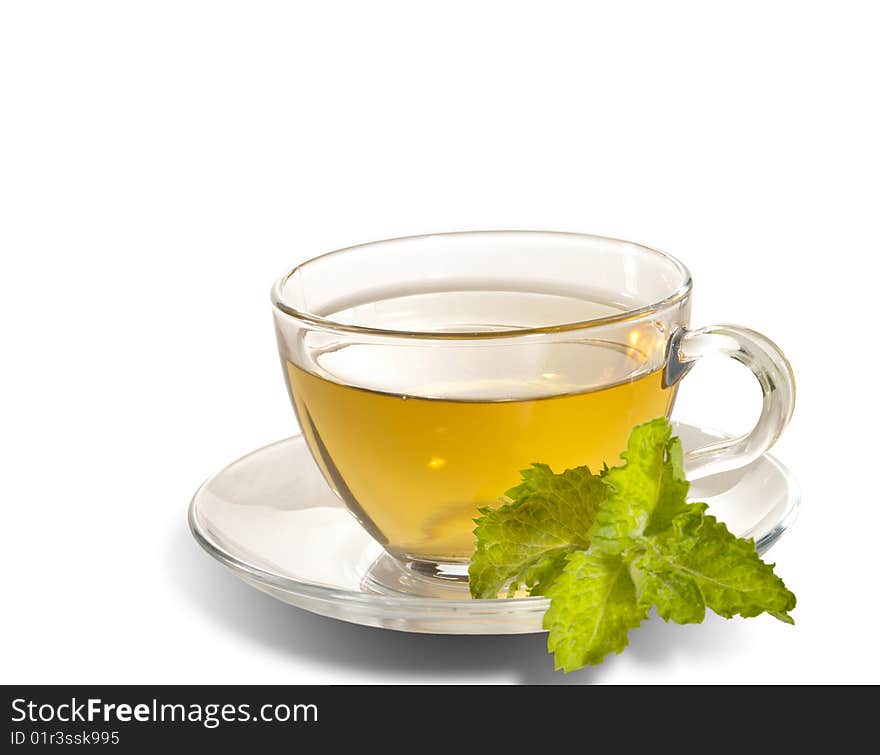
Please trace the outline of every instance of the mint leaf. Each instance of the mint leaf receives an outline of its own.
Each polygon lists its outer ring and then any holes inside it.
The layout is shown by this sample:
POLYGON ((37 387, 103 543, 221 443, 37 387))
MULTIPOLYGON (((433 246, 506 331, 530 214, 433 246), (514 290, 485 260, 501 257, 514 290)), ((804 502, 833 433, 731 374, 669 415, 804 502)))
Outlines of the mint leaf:
POLYGON ((565 548, 550 553, 533 564, 525 568, 511 580, 508 590, 508 596, 513 596, 521 586, 527 587, 530 596, 540 596, 544 595, 549 586, 553 584, 565 567, 567 555, 572 552, 572 548, 565 548))
POLYGON ((671 438, 671 427, 667 420, 661 418, 636 427, 632 430, 626 451, 620 455, 626 464, 608 470, 602 479, 610 491, 597 517, 589 538, 595 546, 609 553, 620 553, 634 545, 634 540, 641 536, 666 529, 675 515, 685 510, 689 484, 684 477, 681 445, 677 438, 671 438))
POLYGON ((564 470, 561 474, 555 474, 548 465, 536 463, 529 468, 521 471, 522 482, 504 494, 515 502, 533 496, 539 496, 553 505, 566 509, 574 527, 579 532, 587 532, 593 524, 596 514, 605 495, 605 490, 598 476, 592 474, 587 466, 564 470))
POLYGON ((482 516, 476 520, 477 548, 469 569, 469 586, 472 595, 477 598, 496 597, 505 584, 510 583, 508 594, 513 594, 520 585, 530 587, 533 595, 542 594, 544 589, 563 568, 565 555, 575 549, 585 549, 588 544, 587 536, 605 492, 605 487, 598 476, 594 476, 586 466, 554 474, 548 465, 537 464, 521 472, 522 483, 506 492, 512 503, 493 509, 481 509, 482 516))
POLYGON ((554 653, 556 669, 568 672, 587 665, 600 663, 605 656, 612 652, 620 653, 628 643, 628 631, 638 626, 647 615, 647 609, 636 601, 636 590, 626 562, 620 557, 599 552, 576 551, 567 556, 564 570, 547 590, 546 595, 551 598, 551 605, 543 618, 543 627, 549 631, 548 651, 554 653))
POLYGON ((769 565, 761 560, 752 541, 738 538, 707 512, 707 504, 687 502, 688 483, 684 475, 682 449, 667 420, 660 418, 634 428, 622 457, 623 464, 593 476, 585 466, 556 475, 548 466, 537 464, 522 473, 522 483, 506 493, 514 501, 495 510, 484 509, 476 527, 477 549, 469 572, 473 597, 496 597, 506 583, 510 594, 523 585, 551 600, 542 625, 549 631, 548 650, 555 655, 556 668, 569 671, 600 662, 610 652, 622 652, 628 641, 628 631, 640 624, 654 606, 663 619, 681 624, 702 622, 707 607, 723 617, 751 617, 765 612, 784 622, 793 623, 790 613, 797 600, 769 565))
POLYGON ((651 561, 645 556, 631 565, 631 573, 636 586, 638 603, 647 608, 656 606, 658 615, 666 621, 672 621, 679 624, 701 623, 705 616, 705 599, 693 579, 674 570, 665 568, 666 565, 651 561))
POLYGON ((773 565, 765 564, 760 558, 752 540, 740 539, 729 532, 725 525, 706 513, 706 504, 689 504, 688 511, 678 517, 670 530, 649 539, 645 555, 638 561, 638 567, 644 574, 641 602, 656 605, 661 616, 679 623, 703 620, 696 612, 686 617, 682 612, 682 604, 686 602, 695 607, 698 603, 706 605, 716 613, 727 618, 737 615, 751 617, 767 612, 786 623, 794 623, 788 613, 795 607, 796 598, 773 571, 773 565))

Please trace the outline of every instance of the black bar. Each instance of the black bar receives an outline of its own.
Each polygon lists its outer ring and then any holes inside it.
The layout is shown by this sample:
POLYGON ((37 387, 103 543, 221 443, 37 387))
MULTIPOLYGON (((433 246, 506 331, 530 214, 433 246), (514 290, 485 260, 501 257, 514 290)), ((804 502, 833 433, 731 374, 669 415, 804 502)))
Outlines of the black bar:
POLYGON ((6 730, 0 739, 4 753, 39 746, 107 745, 120 752, 179 745, 238 747, 264 745, 292 746, 360 742, 360 748, 398 750, 417 753, 443 743, 471 753, 479 739, 494 745, 518 739, 526 732, 545 741, 540 750, 591 750, 601 743, 617 751, 652 750, 661 744, 682 753, 710 747, 712 742, 789 745, 807 731, 832 734, 837 747, 861 741, 859 731, 872 722, 845 698, 873 699, 873 693, 857 688, 691 687, 403 686, 4 686, 6 730))

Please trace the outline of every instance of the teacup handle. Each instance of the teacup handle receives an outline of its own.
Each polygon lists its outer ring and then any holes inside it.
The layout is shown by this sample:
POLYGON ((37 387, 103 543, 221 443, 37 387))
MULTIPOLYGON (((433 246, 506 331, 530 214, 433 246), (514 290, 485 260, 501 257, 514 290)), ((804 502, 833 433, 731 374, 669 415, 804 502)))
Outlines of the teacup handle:
POLYGON ((741 467, 755 460, 768 450, 778 439, 790 420, 795 405, 795 383, 791 367, 783 353, 771 340, 756 331, 733 325, 713 325, 694 330, 678 329, 670 339, 666 371, 666 384, 673 384, 687 372, 696 360, 712 355, 726 355, 747 366, 753 373, 761 386, 763 401, 761 414, 754 428, 746 434, 736 438, 715 443, 685 453, 685 466, 688 476, 693 479, 741 467))

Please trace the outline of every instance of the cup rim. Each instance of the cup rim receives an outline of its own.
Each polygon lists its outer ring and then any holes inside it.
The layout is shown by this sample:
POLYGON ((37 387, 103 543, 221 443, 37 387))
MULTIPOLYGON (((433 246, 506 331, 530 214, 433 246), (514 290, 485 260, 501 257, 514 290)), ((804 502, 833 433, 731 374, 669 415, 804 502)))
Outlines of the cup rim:
POLYGON ((315 256, 300 263, 281 276, 273 285, 270 296, 273 306, 285 315, 326 331, 394 338, 429 340, 490 340, 542 334, 560 333, 603 326, 633 320, 660 311, 685 299, 692 291, 692 279, 689 269, 674 256, 646 245, 614 237, 574 232, 517 229, 486 229, 410 235, 378 240, 349 246, 315 256), (284 301, 283 288, 289 278, 312 263, 328 257, 387 242, 397 242, 437 237, 489 235, 494 234, 516 234, 538 236, 577 238, 628 244, 671 263, 680 274, 681 283, 672 293, 655 302, 612 315, 546 326, 487 331, 438 332, 434 331, 401 330, 349 324, 290 306, 284 301))

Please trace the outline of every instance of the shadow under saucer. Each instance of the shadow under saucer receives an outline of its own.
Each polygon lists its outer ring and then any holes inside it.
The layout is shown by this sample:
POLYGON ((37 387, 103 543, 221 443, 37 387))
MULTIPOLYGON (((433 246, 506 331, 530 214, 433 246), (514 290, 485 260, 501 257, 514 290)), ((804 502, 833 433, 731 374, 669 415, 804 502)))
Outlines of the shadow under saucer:
POLYGON ((607 658, 602 665, 571 673, 554 672, 552 658, 547 654, 545 634, 495 635, 452 635, 407 633, 362 626, 313 614, 279 601, 251 588, 201 554, 182 527, 169 539, 166 562, 169 579, 204 615, 242 637, 280 656, 320 662, 327 670, 327 681, 334 682, 333 673, 346 674, 353 669, 391 683, 416 677, 425 683, 508 682, 531 684, 589 684, 604 681, 620 663, 637 663, 663 668, 684 656, 698 661, 716 655, 719 647, 735 651, 743 640, 736 622, 727 622, 710 615, 703 625, 682 626, 668 625, 654 616, 631 635, 631 645, 624 656, 607 658))

